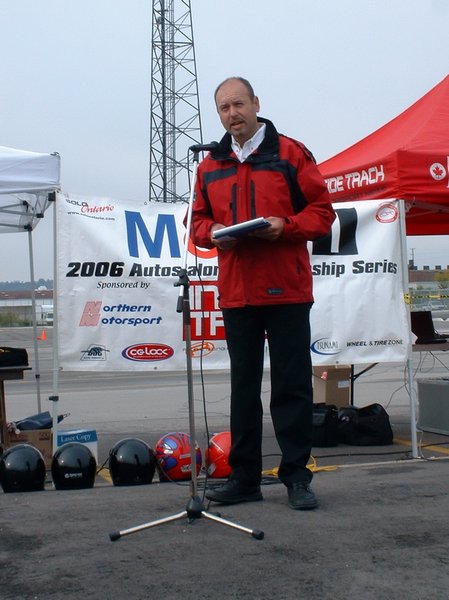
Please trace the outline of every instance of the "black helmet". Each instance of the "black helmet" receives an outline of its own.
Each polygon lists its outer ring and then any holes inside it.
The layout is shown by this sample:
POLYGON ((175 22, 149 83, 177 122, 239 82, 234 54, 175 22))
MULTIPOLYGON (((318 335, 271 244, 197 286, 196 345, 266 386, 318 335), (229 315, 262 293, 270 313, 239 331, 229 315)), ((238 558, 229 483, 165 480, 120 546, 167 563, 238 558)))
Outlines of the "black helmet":
POLYGON ((95 458, 90 450, 87 446, 77 442, 69 442, 58 448, 53 457, 51 467, 52 476, 54 485, 57 490, 92 488, 94 485, 97 465, 95 458))
POLYGON ((155 456, 153 451, 147 443, 137 438, 125 438, 116 443, 110 451, 109 458, 109 468, 113 484, 117 486, 122 485, 139 485, 152 483, 155 471, 155 456))
POLYGON ((44 489, 46 471, 44 459, 40 451, 30 444, 17 444, 5 450, 0 458, 0 479, 1 485, 5 493, 13 492, 40 491, 44 489))

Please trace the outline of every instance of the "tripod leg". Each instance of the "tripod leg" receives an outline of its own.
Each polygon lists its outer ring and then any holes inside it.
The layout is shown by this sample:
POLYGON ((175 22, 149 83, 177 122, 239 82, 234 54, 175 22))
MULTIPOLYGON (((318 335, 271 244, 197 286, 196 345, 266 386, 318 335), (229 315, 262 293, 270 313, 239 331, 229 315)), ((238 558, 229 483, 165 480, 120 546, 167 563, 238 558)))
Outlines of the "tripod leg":
POLYGON ((177 520, 187 517, 187 512, 186 510, 179 513, 147 523, 124 530, 110 533, 109 536, 111 541, 115 541, 119 539, 124 536, 134 533, 153 527, 157 526, 177 520))
POLYGON ((202 511, 201 515, 206 518, 214 521, 221 524, 226 525, 252 535, 255 538, 260 540, 264 538, 264 532, 260 530, 252 529, 243 526, 225 519, 223 518, 205 511, 202 511))

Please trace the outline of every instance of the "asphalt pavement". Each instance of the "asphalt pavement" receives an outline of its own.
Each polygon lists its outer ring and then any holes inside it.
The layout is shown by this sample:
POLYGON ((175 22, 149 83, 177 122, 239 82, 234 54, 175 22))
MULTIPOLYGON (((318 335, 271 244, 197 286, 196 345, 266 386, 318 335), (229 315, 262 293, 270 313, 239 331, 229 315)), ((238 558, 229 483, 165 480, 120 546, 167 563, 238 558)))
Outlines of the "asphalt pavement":
MULTIPOLYGON (((160 483, 156 477, 150 485, 114 487, 107 471, 109 451, 123 437, 139 437, 153 446, 159 437, 170 431, 188 431, 189 421, 186 380, 184 373, 110 374, 59 373, 59 412, 67 414, 63 427, 93 429, 97 432, 99 473, 93 488, 81 490, 55 490, 49 473, 44 491, 27 493, 0 493, 0 596, 1 600, 120 599, 137 600, 194 599, 229 600, 238 599, 403 600, 443 600, 449 598, 449 476, 449 436, 419 430, 419 459, 412 458, 409 408, 403 364, 381 364, 370 369, 356 380, 354 402, 357 407, 379 402, 386 408, 394 431, 393 445, 361 447, 342 445, 313 449, 314 489, 321 505, 315 511, 294 511, 288 508, 286 490, 273 473, 280 456, 268 413, 269 381, 264 379, 264 457, 263 502, 224 506, 204 501, 204 473, 200 473, 196 491, 188 482, 160 483), (244 528, 238 529, 213 519, 217 515, 244 528), (190 511, 193 494, 199 500, 200 512, 190 511), (164 518, 174 516, 175 520, 165 523, 164 518)), ((195 422, 199 446, 204 448, 209 434, 228 429, 229 381, 227 372, 204 373, 204 380, 195 372, 194 385, 195 422)), ((37 412, 35 368, 26 373, 23 381, 5 382, 8 421, 19 419, 37 412)), ((41 410, 52 410, 48 398, 53 392, 51 327, 39 347, 41 410)), ((448 371, 448 353, 415 355, 416 378, 445 377, 448 371)), ((32 330, 0 330, 3 345, 27 347, 33 366, 32 330)))

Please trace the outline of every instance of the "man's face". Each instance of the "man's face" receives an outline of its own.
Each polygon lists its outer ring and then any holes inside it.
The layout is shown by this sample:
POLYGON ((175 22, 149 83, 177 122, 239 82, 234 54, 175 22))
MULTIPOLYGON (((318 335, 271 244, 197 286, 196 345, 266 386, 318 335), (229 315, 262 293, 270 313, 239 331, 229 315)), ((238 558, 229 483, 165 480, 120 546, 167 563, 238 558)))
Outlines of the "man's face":
POLYGON ((216 106, 222 124, 226 131, 233 136, 241 146, 256 133, 258 128, 257 113, 259 110, 259 102, 257 97, 251 98, 247 89, 244 84, 237 80, 230 80, 222 85, 219 89, 216 95, 216 106))

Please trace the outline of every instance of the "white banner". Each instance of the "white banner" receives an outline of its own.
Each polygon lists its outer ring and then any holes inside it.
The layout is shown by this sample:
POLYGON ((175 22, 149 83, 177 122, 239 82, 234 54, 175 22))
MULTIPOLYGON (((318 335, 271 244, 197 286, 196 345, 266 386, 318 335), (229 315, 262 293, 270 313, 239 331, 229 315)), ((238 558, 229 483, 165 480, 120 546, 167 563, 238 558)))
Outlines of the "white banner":
POLYGON ((373 200, 360 202, 334 204, 337 216, 332 228, 332 235, 321 242, 313 244, 312 264, 315 302, 311 312, 312 334, 312 360, 315 365, 338 364, 360 364, 365 363, 406 361, 410 337, 407 308, 404 300, 399 213, 398 201, 373 200))
MULTIPOLYGON (((60 193, 57 202, 57 279, 58 359, 60 367, 68 371, 184 370, 186 362, 182 315, 178 312, 180 288, 178 284, 184 249, 185 228, 182 223, 186 209, 186 205, 153 203, 145 206, 102 198, 86 198, 60 193)), ((403 299, 400 250, 398 210, 396 202, 371 201, 336 205, 338 217, 328 238, 311 246, 315 302, 312 312, 312 357, 314 364, 354 364, 405 360, 409 338, 406 309, 403 299)), ((194 368, 225 369, 229 367, 227 350, 216 284, 217 264, 215 250, 196 249, 190 244, 188 255, 189 294, 191 313, 192 361, 194 368)))

